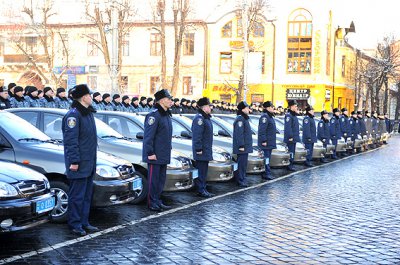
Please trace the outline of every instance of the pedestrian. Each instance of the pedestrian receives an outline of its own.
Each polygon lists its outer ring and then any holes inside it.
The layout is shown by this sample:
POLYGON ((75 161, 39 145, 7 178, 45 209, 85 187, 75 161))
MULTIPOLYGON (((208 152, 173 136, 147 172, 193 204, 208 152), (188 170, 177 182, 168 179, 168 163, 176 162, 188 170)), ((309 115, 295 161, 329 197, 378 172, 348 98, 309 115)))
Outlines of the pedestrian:
POLYGON ((91 106, 92 100, 89 88, 83 83, 72 88, 71 95, 74 99, 70 109, 64 117, 62 124, 65 163, 67 175, 69 181, 68 204, 68 224, 73 234, 80 236, 86 235, 86 232, 94 232, 100 229, 89 224, 89 215, 93 189, 93 177, 96 171, 97 136, 95 122, 93 114, 94 110, 91 106))
POLYGON ((13 88, 14 92, 14 96, 10 99, 10 103, 12 108, 28 108, 29 106, 29 102, 25 100, 24 96, 23 95, 23 88, 20 86, 16 86, 14 87, 13 88))
POLYGON ((337 152, 336 152, 338 141, 341 137, 340 122, 340 111, 338 108, 334 108, 333 111, 333 115, 331 119, 330 120, 330 137, 332 144, 336 147, 334 148, 332 157, 333 159, 337 159, 337 152))
POLYGON ((233 125, 233 154, 237 154, 238 169, 236 173, 236 180, 239 187, 248 187, 246 176, 247 167, 248 161, 248 155, 253 152, 252 141, 252 132, 249 121, 249 116, 250 107, 245 101, 241 101, 238 105, 237 117, 236 118, 233 125))
POLYGON ((11 108, 11 104, 9 99, 8 88, 5 86, 0 86, 0 110, 7 109, 11 108))
POLYGON ((314 117, 314 110, 312 106, 307 106, 306 109, 306 115, 303 120, 303 130, 302 141, 305 146, 306 150, 307 148, 307 153, 306 157, 305 166, 311 167, 313 166, 312 162, 313 150, 314 145, 317 141, 317 137, 316 128, 314 117))
MULTIPOLYGON (((318 123, 318 129, 317 138, 322 142, 323 146, 325 149, 326 150, 329 143, 330 137, 330 130, 329 115, 327 111, 323 110, 321 113, 321 119, 318 123)), ((324 158, 326 157, 319 158, 321 163, 325 163, 329 162, 324 158)))
POLYGON ((47 108, 57 108, 56 103, 54 100, 54 92, 52 88, 50 87, 45 87, 43 90, 43 98, 41 99, 41 103, 42 107, 47 108))
POLYGON ((156 102, 154 107, 146 116, 144 126, 144 131, 143 150, 142 157, 144 162, 148 164, 148 183, 149 187, 148 192, 148 208, 153 211, 161 211, 164 209, 170 209, 171 207, 164 204, 160 198, 166 179, 166 174, 167 166, 170 162, 172 145, 172 129, 171 114, 169 110, 172 105, 172 97, 166 88, 156 92, 154 95, 156 102))
POLYGON ((289 100, 288 103, 288 111, 285 115, 284 132, 284 142, 287 144, 290 155, 290 163, 287 168, 290 171, 295 171, 294 165, 294 160, 296 145, 297 142, 300 142, 299 129, 299 124, 297 116, 298 107, 297 106, 297 101, 295 100, 289 100))
POLYGON ((95 92, 94 94, 93 92, 92 99, 92 106, 96 111, 103 110, 104 110, 104 105, 102 103, 102 96, 99 92, 95 92))
POLYGON ((70 102, 69 102, 67 97, 66 96, 66 92, 65 88, 61 87, 58 87, 56 91, 56 96, 54 99, 56 103, 56 107, 62 109, 67 109, 67 111, 70 107, 70 102))
POLYGON ((258 127, 258 147, 262 149, 264 153, 265 163, 265 171, 262 175, 262 179, 270 180, 274 179, 270 167, 270 162, 272 150, 277 148, 276 141, 276 125, 274 117, 274 106, 271 101, 267 101, 262 104, 263 107, 263 111, 260 117, 258 127))
POLYGON ((206 190, 206 180, 208 173, 208 167, 209 161, 213 160, 212 148, 213 140, 213 126, 211 120, 211 109, 210 107, 211 103, 207 97, 204 97, 198 100, 197 105, 199 106, 198 111, 193 120, 191 128, 193 136, 192 137, 192 146, 193 158, 195 161, 195 165, 198 170, 199 175, 195 180, 197 188, 198 194, 200 197, 210 197, 214 196, 206 190))

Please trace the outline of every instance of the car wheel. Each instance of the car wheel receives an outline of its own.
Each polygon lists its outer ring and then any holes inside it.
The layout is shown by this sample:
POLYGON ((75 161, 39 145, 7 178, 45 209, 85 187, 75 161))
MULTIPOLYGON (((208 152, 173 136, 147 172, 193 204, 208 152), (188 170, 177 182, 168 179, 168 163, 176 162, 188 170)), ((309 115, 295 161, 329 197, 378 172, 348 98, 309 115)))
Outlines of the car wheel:
POLYGON ((148 185, 147 178, 143 176, 144 175, 138 172, 135 172, 135 174, 140 176, 142 179, 142 189, 139 193, 137 197, 137 198, 130 202, 132 204, 138 204, 145 200, 147 196, 148 192, 148 185))
POLYGON ((54 193, 55 194, 57 199, 55 207, 51 213, 51 218, 52 222, 59 223, 63 223, 67 221, 68 201, 68 194, 69 186, 65 183, 61 181, 51 181, 50 183, 51 189, 54 193))

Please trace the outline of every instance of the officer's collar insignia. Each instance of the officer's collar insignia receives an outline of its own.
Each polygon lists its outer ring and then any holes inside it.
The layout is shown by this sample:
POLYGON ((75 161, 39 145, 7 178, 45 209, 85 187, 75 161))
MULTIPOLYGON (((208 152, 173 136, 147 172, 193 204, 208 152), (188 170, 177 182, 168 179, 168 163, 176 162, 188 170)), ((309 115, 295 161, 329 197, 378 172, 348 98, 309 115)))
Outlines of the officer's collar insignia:
POLYGON ((324 124, 320 123, 320 127, 323 127, 323 125, 324 124))
POLYGON ((303 121, 307 124, 308 123, 308 119, 306 119, 303 121))
POLYGON ((286 117, 286 122, 289 122, 290 121, 290 117, 286 117))
POLYGON ((239 121, 238 124, 239 127, 242 127, 243 126, 243 122, 241 121, 239 121))
POLYGON ((262 120, 263 123, 266 123, 267 119, 267 118, 264 117, 262 120))
POLYGON ((74 117, 70 117, 67 119, 67 123, 68 127, 72 129, 73 128, 76 126, 76 118, 74 117))
POLYGON ((155 120, 155 118, 153 117, 149 117, 148 122, 149 126, 150 125, 154 124, 155 120))
POLYGON ((203 124, 203 120, 201 119, 202 118, 198 119, 198 125, 202 125, 203 124))
POLYGON ((350 121, 350 124, 352 124, 352 121, 350 121))

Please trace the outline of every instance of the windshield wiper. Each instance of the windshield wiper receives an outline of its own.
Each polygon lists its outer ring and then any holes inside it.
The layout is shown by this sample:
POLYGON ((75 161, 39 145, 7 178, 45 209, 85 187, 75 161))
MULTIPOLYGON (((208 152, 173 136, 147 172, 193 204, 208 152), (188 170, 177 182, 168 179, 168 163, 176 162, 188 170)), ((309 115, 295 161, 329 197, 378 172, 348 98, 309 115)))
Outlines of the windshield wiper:
POLYGON ((105 136, 101 136, 101 138, 112 138, 119 139, 123 139, 123 137, 119 137, 114 135, 103 135, 105 136))
POLYGON ((37 141, 42 142, 46 142, 49 140, 43 140, 36 138, 21 138, 17 140, 20 141, 37 141))

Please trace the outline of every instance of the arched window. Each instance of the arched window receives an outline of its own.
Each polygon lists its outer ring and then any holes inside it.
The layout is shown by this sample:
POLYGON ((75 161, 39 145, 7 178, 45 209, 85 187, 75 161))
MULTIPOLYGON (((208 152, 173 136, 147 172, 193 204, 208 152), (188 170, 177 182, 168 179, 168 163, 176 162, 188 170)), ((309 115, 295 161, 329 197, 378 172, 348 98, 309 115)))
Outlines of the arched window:
POLYGON ((307 10, 303 9, 297 9, 290 14, 288 24, 287 51, 287 72, 292 73, 311 73, 312 44, 312 16, 307 10))
POLYGON ((221 36, 224 38, 231 38, 232 36, 232 21, 231 21, 227 23, 222 27, 221 34, 221 36))
POLYGON ((253 33, 254 37, 264 37, 265 31, 265 29, 262 23, 257 21, 255 23, 254 21, 253 29, 253 33))

